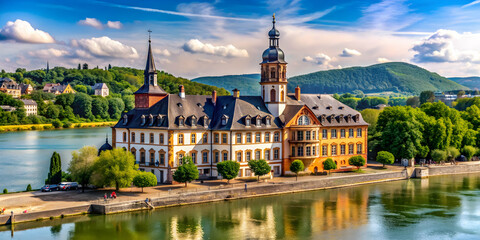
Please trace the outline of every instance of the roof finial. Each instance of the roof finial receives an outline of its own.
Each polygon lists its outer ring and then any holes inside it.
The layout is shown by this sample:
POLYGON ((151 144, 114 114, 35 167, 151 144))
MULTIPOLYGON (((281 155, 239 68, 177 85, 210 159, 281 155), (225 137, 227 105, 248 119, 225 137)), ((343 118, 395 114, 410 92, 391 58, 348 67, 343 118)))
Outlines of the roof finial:
POLYGON ((276 23, 275 18, 275 13, 274 12, 272 18, 273 16, 273 20, 272 23, 273 21, 273 26, 275 26, 275 21, 276 23))
POLYGON ((149 35, 149 42, 151 42, 151 32, 153 32, 149 29, 148 31, 149 35))
POLYGON ((106 143, 108 143, 108 133, 106 133, 106 143))

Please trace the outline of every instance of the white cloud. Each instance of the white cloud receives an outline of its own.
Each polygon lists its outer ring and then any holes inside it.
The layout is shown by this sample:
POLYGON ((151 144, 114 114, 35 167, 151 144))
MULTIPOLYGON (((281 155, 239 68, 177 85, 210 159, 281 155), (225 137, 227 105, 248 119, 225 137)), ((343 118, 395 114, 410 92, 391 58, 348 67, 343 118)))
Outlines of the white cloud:
POLYGON ((69 55, 69 52, 65 50, 58 49, 52 48, 48 48, 50 49, 43 49, 34 51, 30 51, 29 54, 31 56, 40 58, 45 59, 56 57, 59 57, 69 55))
POLYGON ((480 0, 476 0, 474 1, 473 1, 469 3, 462 6, 461 8, 464 8, 472 6, 480 3, 480 0))
POLYGON ((81 20, 78 22, 80 25, 89 26, 99 29, 102 29, 103 27, 102 23, 98 20, 95 18, 88 18, 88 16, 85 20, 81 20))
POLYGON ((313 57, 309 56, 304 57, 303 60, 304 62, 308 62, 313 63, 320 65, 329 65, 329 64, 332 60, 329 56, 323 53, 319 53, 313 57))
POLYGON ((390 60, 386 58, 380 57, 378 58, 377 59, 378 64, 379 63, 383 63, 390 62, 390 60))
POLYGON ((6 24, 0 31, 0 40, 12 40, 17 42, 32 43, 55 43, 55 41, 51 35, 43 31, 38 29, 34 29, 29 22, 18 19, 15 22, 9 21, 6 24))
POLYGON ((344 48, 341 54, 338 55, 342 57, 347 57, 360 56, 361 54, 360 52, 354 49, 344 48))
POLYGON ((167 50, 169 49, 158 49, 154 48, 153 51, 154 54, 161 56, 171 56, 171 53, 167 50))
POLYGON ((85 51, 85 53, 82 53, 83 55, 90 54, 97 57, 128 58, 138 58, 138 54, 136 49, 120 42, 115 40, 110 39, 109 37, 103 36, 104 37, 87 39, 73 40, 72 42, 72 46, 77 47, 77 45, 80 49, 85 51))
POLYGON ((207 43, 203 43, 197 39, 191 39, 186 43, 182 46, 183 50, 187 52, 194 53, 201 53, 205 54, 212 55, 227 57, 248 57, 248 53, 247 50, 243 49, 239 49, 234 46, 230 44, 226 46, 215 46, 211 44, 207 43))
POLYGON ((108 21, 107 23, 107 27, 115 29, 121 29, 123 26, 121 22, 119 21, 108 21))
POLYGON ((366 26, 373 29, 380 30, 396 31, 406 27, 420 20, 421 17, 412 13, 406 0, 382 0, 382 1, 372 4, 366 8, 363 12, 364 16, 360 20, 362 26, 366 26))

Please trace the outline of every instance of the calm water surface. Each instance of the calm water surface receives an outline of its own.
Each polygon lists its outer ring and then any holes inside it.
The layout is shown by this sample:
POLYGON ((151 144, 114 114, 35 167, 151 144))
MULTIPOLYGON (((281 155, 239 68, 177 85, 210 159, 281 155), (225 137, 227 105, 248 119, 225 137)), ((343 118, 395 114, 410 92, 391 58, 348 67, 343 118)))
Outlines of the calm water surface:
POLYGON ((170 208, 147 211, 100 216, 84 216, 21 224, 16 225, 13 233, 9 226, 0 227, 0 239, 20 239, 205 239, 398 239, 433 240, 452 239, 480 239, 480 174, 434 177, 424 180, 418 179, 345 188, 240 200, 170 208))
POLYGON ((25 190, 27 185, 31 184, 33 188, 41 188, 48 173, 50 159, 54 150, 59 152, 62 160, 62 169, 66 170, 71 159, 71 152, 80 148, 86 145, 95 145, 98 149, 105 141, 107 132, 110 136, 111 130, 107 126, 100 128, 92 128, 40 131, 28 131, 0 133, 0 189, 6 188, 10 191, 14 191, 25 190))

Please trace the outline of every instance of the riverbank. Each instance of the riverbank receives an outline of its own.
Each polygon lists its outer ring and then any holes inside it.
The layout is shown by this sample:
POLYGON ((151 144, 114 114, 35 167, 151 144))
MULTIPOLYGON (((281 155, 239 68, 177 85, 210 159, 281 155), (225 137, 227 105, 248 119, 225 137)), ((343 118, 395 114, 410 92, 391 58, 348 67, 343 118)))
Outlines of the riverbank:
MULTIPOLYGON (((397 167, 390 170, 379 170, 379 172, 362 174, 352 173, 344 173, 333 176, 313 176, 301 177, 298 182, 291 178, 278 178, 262 183, 240 183, 227 185, 223 184, 212 185, 196 183, 185 189, 181 186, 175 185, 166 185, 154 187, 151 192, 143 193, 126 189, 118 193, 119 197, 112 201, 105 202, 102 196, 110 191, 90 191, 89 193, 69 192, 38 193, 23 193, 16 199, 10 199, 20 205, 23 200, 25 206, 30 204, 28 194, 43 203, 48 202, 55 204, 47 208, 43 208, 32 206, 27 213, 20 213, 18 208, 15 212, 14 219, 15 223, 57 218, 70 215, 87 214, 108 214, 141 210, 153 208, 160 208, 238 199, 317 190, 347 187, 381 182, 403 180, 410 178, 414 168, 407 171, 397 167), (145 197, 150 199, 149 205, 145 203, 145 197)), ((452 166, 433 166, 429 168, 436 175, 458 173, 475 173, 480 172, 480 164, 476 162, 452 166)), ((10 215, 2 215, 0 219, 0 225, 9 224, 11 220, 10 215)), ((0 200, 0 204, 4 203, 6 199, 2 196, 0 200)))
POLYGON ((101 122, 79 123, 72 123, 70 127, 66 128, 60 127, 61 128, 56 128, 51 124, 39 124, 17 125, 10 125, 0 126, 0 133, 5 132, 19 131, 34 130, 43 130, 62 129, 81 128, 102 127, 112 126, 118 122, 116 121, 112 121, 110 122, 101 122))

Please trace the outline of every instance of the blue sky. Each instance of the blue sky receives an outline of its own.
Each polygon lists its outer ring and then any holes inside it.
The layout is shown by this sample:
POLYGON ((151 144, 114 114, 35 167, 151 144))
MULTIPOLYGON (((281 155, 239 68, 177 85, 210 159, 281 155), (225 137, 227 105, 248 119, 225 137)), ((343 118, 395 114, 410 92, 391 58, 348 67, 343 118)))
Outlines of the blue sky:
POLYGON ((35 69, 44 67, 47 60, 54 66, 74 67, 79 63, 87 62, 92 66, 105 66, 109 64, 141 68, 144 66, 148 34, 146 30, 151 29, 154 52, 158 68, 179 76, 190 78, 208 75, 241 74, 258 72, 261 54, 268 44, 266 34, 271 27, 271 15, 276 12, 277 26, 281 33, 280 47, 285 50, 289 76, 321 70, 358 66, 364 66, 382 62, 401 61, 413 63, 446 76, 459 76, 480 75, 480 1, 468 0, 447 1, 431 0, 414 1, 398 0, 355 1, 321 0, 225 1, 106 1, 102 0, 66 1, 22 1, 0 0, 0 68, 12 71, 19 67, 35 69))

